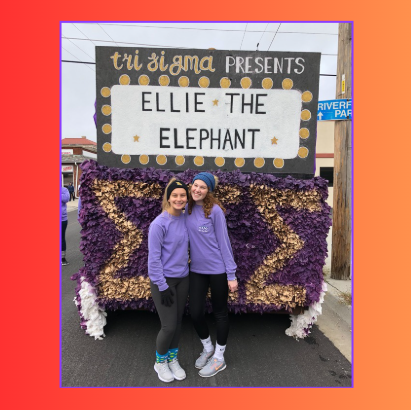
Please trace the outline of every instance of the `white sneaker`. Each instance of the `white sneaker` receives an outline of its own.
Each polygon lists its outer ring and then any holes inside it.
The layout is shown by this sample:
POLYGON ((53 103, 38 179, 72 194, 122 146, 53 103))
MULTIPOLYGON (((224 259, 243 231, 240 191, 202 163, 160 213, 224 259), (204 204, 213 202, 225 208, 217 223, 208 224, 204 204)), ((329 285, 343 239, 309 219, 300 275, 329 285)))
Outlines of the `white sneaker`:
POLYGON ((172 382, 174 379, 173 373, 171 372, 167 362, 163 362, 165 363, 155 363, 154 368, 154 369, 157 373, 160 380, 167 383, 172 382))
POLYGON ((186 378, 186 374, 184 370, 180 365, 177 358, 174 358, 172 361, 168 362, 169 369, 170 369, 175 379, 179 380, 183 380, 186 378))
POLYGON ((208 352, 205 350, 203 350, 199 357, 196 361, 195 363, 195 367, 198 369, 200 369, 204 368, 208 361, 213 355, 214 354, 214 350, 210 351, 212 352, 208 352))

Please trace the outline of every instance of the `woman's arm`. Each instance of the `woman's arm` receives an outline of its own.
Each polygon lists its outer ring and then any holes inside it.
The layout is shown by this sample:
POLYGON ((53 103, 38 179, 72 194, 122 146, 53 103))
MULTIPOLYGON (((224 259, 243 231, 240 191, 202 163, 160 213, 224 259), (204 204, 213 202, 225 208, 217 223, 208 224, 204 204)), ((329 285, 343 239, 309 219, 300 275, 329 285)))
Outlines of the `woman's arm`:
POLYGON ((156 223, 152 223, 150 226, 148 238, 148 246, 149 250, 148 261, 148 272, 150 280, 156 285, 157 285, 160 291, 165 291, 168 287, 164 276, 162 263, 161 260, 162 249, 164 238, 165 233, 162 227, 156 223))
POLYGON ((222 210, 219 206, 214 206, 210 215, 211 220, 212 220, 217 241, 226 270, 228 280, 230 281, 235 280, 235 274, 237 266, 234 260, 233 254, 230 241, 228 235, 227 226, 224 214, 222 210))
POLYGON ((62 186, 61 195, 61 202, 63 203, 67 203, 70 199, 70 194, 67 188, 63 187, 62 186))

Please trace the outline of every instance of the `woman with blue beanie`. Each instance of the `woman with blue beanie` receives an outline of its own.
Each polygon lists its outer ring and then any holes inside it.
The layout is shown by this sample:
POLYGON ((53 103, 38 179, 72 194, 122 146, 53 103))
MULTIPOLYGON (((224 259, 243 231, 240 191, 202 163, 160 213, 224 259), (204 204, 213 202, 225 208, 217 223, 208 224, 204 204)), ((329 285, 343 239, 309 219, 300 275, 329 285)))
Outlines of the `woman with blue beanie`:
POLYGON ((201 369, 199 375, 203 377, 210 377, 227 368, 224 357, 229 328, 227 303, 228 291, 235 292, 238 287, 237 279, 235 275, 236 269, 224 214, 225 210, 220 201, 212 195, 218 183, 218 178, 209 173, 201 172, 193 178, 191 189, 191 196, 187 207, 188 211, 186 222, 190 240, 190 284, 189 299, 190 311, 194 326, 203 345, 203 351, 195 363, 196 368, 201 369), (205 318, 205 301, 209 286, 211 290, 211 303, 216 322, 217 338, 215 350, 211 341, 208 327, 205 318))
POLYGON ((178 362, 178 344, 180 336, 182 318, 186 304, 189 288, 188 245, 188 235, 185 223, 185 215, 183 211, 187 203, 188 195, 188 188, 184 183, 173 178, 166 187, 163 199, 162 208, 163 212, 152 222, 149 229, 148 240, 149 253, 148 260, 148 272, 152 297, 161 321, 161 328, 156 341, 156 360, 154 368, 162 382, 171 382, 175 379, 182 380, 186 378, 186 374, 178 362))

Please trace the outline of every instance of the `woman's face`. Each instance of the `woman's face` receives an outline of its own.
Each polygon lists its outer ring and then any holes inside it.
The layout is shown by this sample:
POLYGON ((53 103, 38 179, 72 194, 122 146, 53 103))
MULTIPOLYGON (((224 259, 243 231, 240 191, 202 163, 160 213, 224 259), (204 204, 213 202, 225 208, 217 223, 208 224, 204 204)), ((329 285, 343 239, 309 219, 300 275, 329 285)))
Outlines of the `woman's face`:
POLYGON ((206 183, 204 181, 200 180, 195 180, 192 185, 191 188, 191 193, 192 197, 195 202, 199 201, 203 201, 208 192, 208 188, 206 183))
POLYGON ((171 207, 175 209, 176 210, 183 210, 187 202, 187 195, 185 189, 181 188, 175 188, 171 193, 170 197, 168 201, 171 207))

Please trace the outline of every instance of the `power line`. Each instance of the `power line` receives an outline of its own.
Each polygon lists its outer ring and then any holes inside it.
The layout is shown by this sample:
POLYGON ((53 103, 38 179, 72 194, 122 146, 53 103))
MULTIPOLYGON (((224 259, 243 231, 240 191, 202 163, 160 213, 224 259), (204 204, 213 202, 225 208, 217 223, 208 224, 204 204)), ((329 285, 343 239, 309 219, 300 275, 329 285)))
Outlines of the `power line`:
POLYGON ((271 42, 267 50, 268 52, 270 48, 279 30, 279 27, 280 29, 282 23, 280 23, 278 27, 276 32, 275 33, 271 42))
POLYGON ((88 56, 91 58, 94 58, 91 56, 82 49, 75 44, 74 42, 69 39, 66 39, 69 41, 75 46, 88 56))
MULTIPOLYGON (((97 23, 99 27, 103 30, 104 34, 105 32, 109 38, 114 41, 114 39, 102 28, 100 23, 97 23)), ((116 42, 115 43, 118 45, 116 42)))
POLYGON ((247 23, 245 28, 244 31, 243 37, 241 42, 240 49, 241 50, 243 42, 247 29, 248 23, 247 23))
POLYGON ((267 28, 270 23, 267 23, 266 27, 265 27, 264 31, 261 36, 259 42, 258 41, 256 48, 257 46, 257 50, 258 52, 258 47, 265 33, 267 28))
POLYGON ((73 23, 71 23, 75 28, 89 40, 95 45, 93 42, 93 40, 89 39, 87 35, 86 35, 73 23))
MULTIPOLYGON (((64 37, 63 35, 62 39, 67 39, 83 41, 102 42, 107 43, 124 44, 142 46, 160 47, 167 48, 187 49, 191 49, 191 47, 184 47, 165 45, 137 43, 124 42, 116 41, 101 40, 85 38, 80 38, 64 37)), ((321 53, 323 57, 324 56, 337 56, 337 54, 333 54, 321 53)))
MULTIPOLYGON (((66 51, 66 52, 70 54, 78 60, 79 60, 80 64, 81 62, 81 60, 80 60, 73 54, 67 50, 62 46, 62 49, 66 51)), ((96 71, 91 68, 92 67, 86 66, 86 67, 88 68, 94 72, 96 71)))
MULTIPOLYGON (((115 23, 111 24, 105 23, 101 23, 102 25, 130 27, 145 28, 168 29, 185 30, 210 31, 234 32, 243 32, 243 29, 226 29, 204 28, 182 27, 160 26, 138 25, 117 24, 115 23)), ((328 35, 338 36, 338 33, 334 34, 335 33, 322 33, 302 32, 298 32, 288 31, 286 32, 280 32, 280 34, 285 33, 307 34, 328 35)), ((263 33, 266 31, 259 30, 247 30, 247 32, 263 33)), ((269 33, 273 33, 276 31, 267 31, 269 33)))

